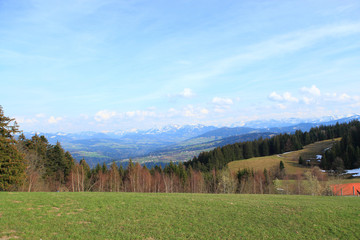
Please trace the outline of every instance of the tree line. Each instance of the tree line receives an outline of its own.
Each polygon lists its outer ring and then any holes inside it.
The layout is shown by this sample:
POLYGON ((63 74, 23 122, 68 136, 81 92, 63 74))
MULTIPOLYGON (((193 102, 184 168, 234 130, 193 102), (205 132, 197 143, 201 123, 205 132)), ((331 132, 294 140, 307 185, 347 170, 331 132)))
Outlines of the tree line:
MULTIPOLYGON (((66 151, 62 147, 60 143, 53 145, 43 136, 35 135, 27 140, 22 133, 16 140, 14 136, 19 131, 15 120, 5 116, 0 105, 0 191, 9 191, 13 190, 26 191, 70 191, 77 192, 81 191, 138 192, 178 192, 201 193, 275 193, 281 189, 276 179, 287 179, 282 162, 272 168, 261 171, 255 171, 251 169, 243 169, 234 174, 227 169, 226 164, 231 161, 282 153, 300 149, 305 145, 322 140, 343 137, 341 142, 325 153, 322 164, 325 168, 330 168, 337 158, 343 159, 344 167, 356 167, 359 161, 353 159, 359 159, 359 136, 360 126, 358 121, 330 126, 322 126, 312 129, 308 132, 297 131, 293 134, 280 134, 267 139, 261 139, 233 144, 202 153, 188 162, 175 164, 171 162, 163 168, 159 166, 154 166, 150 169, 137 163, 130 162, 126 168, 113 162, 110 166, 97 164, 95 168, 90 168, 85 159, 77 161, 66 151)), ((305 184, 301 183, 302 179, 322 180, 326 177, 319 171, 313 171, 310 176, 296 176, 296 186, 288 187, 292 193, 303 193, 307 192, 305 184)))
POLYGON ((327 170, 332 170, 340 174, 344 169, 349 169, 360 168, 360 121, 354 121, 349 123, 342 133, 340 142, 335 143, 331 149, 327 149, 323 155, 321 162, 320 167, 327 170))

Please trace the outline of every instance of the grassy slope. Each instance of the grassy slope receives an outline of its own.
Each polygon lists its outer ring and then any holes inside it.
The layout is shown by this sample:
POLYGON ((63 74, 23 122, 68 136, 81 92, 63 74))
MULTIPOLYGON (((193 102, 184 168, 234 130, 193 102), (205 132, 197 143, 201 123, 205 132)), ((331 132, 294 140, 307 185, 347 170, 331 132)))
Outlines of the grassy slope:
POLYGON ((360 206, 359 198, 351 197, 322 197, 300 196, 270 195, 220 195, 198 194, 153 194, 131 193, 4 193, 0 194, 0 239, 6 239, 18 237, 28 239, 201 239, 359 239, 360 217, 358 210, 360 206))
POLYGON ((284 162, 285 169, 287 174, 293 174, 302 173, 308 169, 308 168, 302 166, 298 164, 298 160, 300 155, 304 160, 310 159, 314 159, 317 154, 322 154, 323 150, 333 145, 333 140, 326 140, 305 146, 302 150, 281 154, 263 157, 252 158, 245 160, 233 161, 228 164, 229 169, 233 172, 237 172, 239 169, 248 168, 256 170, 262 170, 265 168, 269 169, 275 166, 279 166, 280 161, 284 162))

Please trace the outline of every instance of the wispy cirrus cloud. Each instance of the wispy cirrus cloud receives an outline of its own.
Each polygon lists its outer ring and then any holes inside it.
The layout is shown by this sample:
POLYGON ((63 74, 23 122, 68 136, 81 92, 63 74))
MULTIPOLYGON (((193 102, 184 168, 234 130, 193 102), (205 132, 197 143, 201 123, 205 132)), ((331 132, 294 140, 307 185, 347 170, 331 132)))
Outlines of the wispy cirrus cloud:
POLYGON ((198 70, 180 77, 182 80, 186 82, 200 81, 218 76, 235 68, 237 69, 241 69, 246 66, 255 62, 281 55, 292 54, 296 52, 312 46, 324 40, 331 38, 338 38, 356 34, 360 34, 360 22, 347 22, 349 23, 336 24, 332 24, 319 27, 315 27, 309 28, 278 35, 268 39, 242 48, 243 49, 239 54, 216 60, 210 61, 203 66, 204 70, 198 70))

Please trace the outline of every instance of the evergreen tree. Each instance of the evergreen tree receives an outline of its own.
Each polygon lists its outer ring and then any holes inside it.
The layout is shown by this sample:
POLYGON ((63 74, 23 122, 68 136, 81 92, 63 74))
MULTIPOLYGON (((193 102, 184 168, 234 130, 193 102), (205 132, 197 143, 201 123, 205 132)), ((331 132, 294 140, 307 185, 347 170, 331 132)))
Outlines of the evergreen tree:
POLYGON ((280 171, 283 171, 285 167, 283 161, 280 161, 279 167, 280 171))
POLYGON ((304 162, 301 156, 299 156, 298 163, 301 165, 303 165, 304 162))
POLYGON ((84 158, 83 157, 81 161, 80 159, 80 163, 79 161, 80 164, 83 168, 88 179, 89 177, 90 179, 91 174, 91 170, 90 167, 84 158))
POLYGON ((247 141, 244 146, 244 151, 243 149, 244 154, 244 158, 246 159, 254 157, 253 156, 253 146, 252 142, 247 141))
POLYGON ((269 154, 269 143, 268 139, 264 139, 266 140, 263 140, 260 146, 260 150, 261 150, 260 152, 261 156, 268 156, 269 154))
POLYGON ((125 171, 122 165, 120 165, 119 169, 118 167, 119 174, 121 179, 124 178, 125 174, 125 171))
POLYGON ((277 154, 281 153, 281 147, 280 138, 281 134, 280 136, 276 136, 272 139, 273 141, 273 154, 277 154))
POLYGON ((14 138, 15 133, 19 132, 17 123, 11 118, 4 116, 3 110, 0 105, 0 191, 7 191, 15 188, 22 184, 22 183, 25 178, 25 164, 24 159, 22 155, 16 147, 16 141, 14 138))
POLYGON ((107 173, 108 169, 106 163, 104 162, 102 166, 102 171, 103 173, 107 173))
POLYGON ((69 153, 71 152, 66 151, 65 154, 66 166, 64 170, 64 173, 65 177, 68 176, 75 165, 75 162, 71 154, 69 153))
POLYGON ((98 174, 101 170, 100 162, 99 164, 98 162, 96 166, 93 170, 93 172, 96 174, 98 174))
POLYGON ((66 178, 65 174, 69 172, 68 169, 69 168, 67 160, 65 156, 65 152, 58 141, 57 144, 53 146, 49 146, 47 153, 47 157, 45 165, 46 171, 46 175, 50 177, 54 177, 54 181, 59 181, 60 183, 64 183, 66 178))

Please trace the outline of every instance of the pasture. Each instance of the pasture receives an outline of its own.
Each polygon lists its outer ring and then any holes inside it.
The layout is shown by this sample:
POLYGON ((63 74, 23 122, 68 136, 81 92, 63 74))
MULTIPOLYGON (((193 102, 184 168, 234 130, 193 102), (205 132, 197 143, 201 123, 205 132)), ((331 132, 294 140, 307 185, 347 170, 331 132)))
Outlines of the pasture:
POLYGON ((124 193, 36 193, 0 192, 0 239, 360 239, 360 212, 360 198, 354 197, 320 197, 304 196, 270 195, 170 194, 124 193))
POLYGON ((257 157, 244 160, 233 161, 227 164, 231 172, 235 173, 241 169, 247 168, 250 169, 259 170, 270 169, 274 167, 279 167, 280 161, 283 161, 285 168, 286 174, 302 174, 310 168, 298 164, 298 160, 301 155, 304 161, 311 160, 311 165, 319 165, 316 159, 316 155, 321 155, 325 149, 329 148, 333 145, 334 141, 339 141, 340 139, 322 141, 307 145, 303 149, 296 151, 275 155, 262 157, 257 157))

